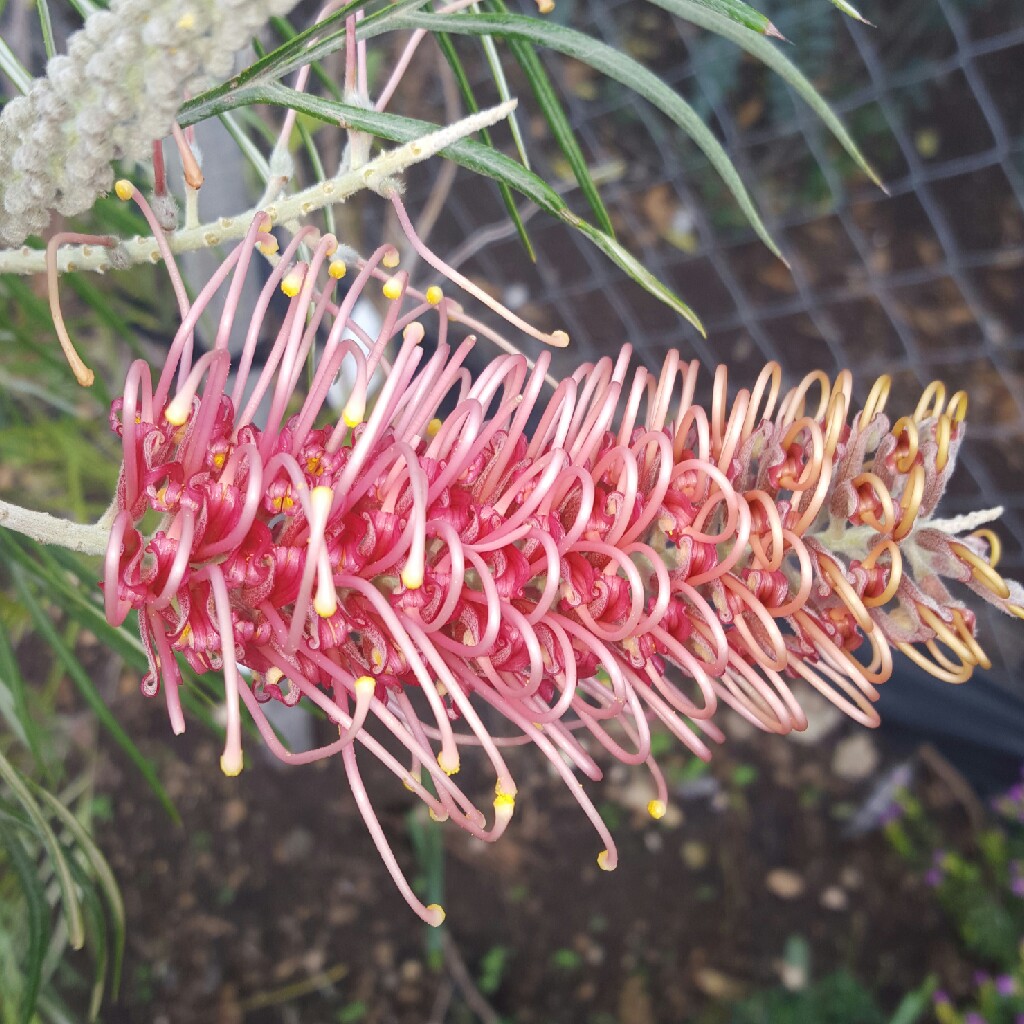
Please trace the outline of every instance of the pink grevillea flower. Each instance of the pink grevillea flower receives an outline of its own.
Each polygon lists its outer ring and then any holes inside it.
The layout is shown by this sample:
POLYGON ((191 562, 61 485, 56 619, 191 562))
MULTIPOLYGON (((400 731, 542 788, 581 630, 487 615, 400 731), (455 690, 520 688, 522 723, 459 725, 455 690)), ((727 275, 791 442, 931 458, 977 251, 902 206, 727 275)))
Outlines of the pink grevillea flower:
MULTIPOLYGON (((931 387, 914 415, 890 424, 882 409, 888 386, 883 378, 860 413, 851 414, 851 375, 813 374, 785 395, 774 363, 729 404, 725 369, 716 370, 710 412, 692 403, 699 367, 670 352, 659 374, 629 367, 629 346, 545 390, 550 356, 500 355, 472 379, 464 363, 475 341, 450 342, 450 325, 469 318, 437 288, 412 290, 388 245, 360 262, 343 302, 332 297, 343 266, 335 239, 302 228, 279 257, 257 303, 237 367, 225 346, 253 249, 277 249, 262 214, 191 304, 168 257, 183 319, 155 384, 146 363, 134 362, 110 419, 125 453, 104 577, 107 616, 116 624, 136 607, 151 666, 142 689, 163 692, 174 732, 183 731, 178 653, 198 672, 223 673, 228 729, 221 767, 231 776, 242 769, 242 704, 273 753, 291 765, 338 755, 371 834, 404 897, 426 922, 440 924, 444 911, 418 901, 395 861, 360 775, 357 752, 369 751, 442 818, 487 841, 499 838, 512 817, 517 787, 502 754, 509 745, 534 746, 560 775, 601 837, 600 867, 616 867, 616 844, 578 778, 601 779, 597 751, 652 772, 651 815, 666 813, 666 784, 651 754, 650 723, 659 722, 702 759, 722 736, 712 717, 722 702, 765 730, 782 733, 807 725, 793 688, 805 680, 866 725, 878 723, 872 704, 892 669, 891 643, 955 681, 983 660, 970 611, 951 598, 941 577, 970 585, 1008 612, 1022 615, 1021 588, 1003 581, 990 564, 996 541, 987 531, 957 540, 959 526, 930 518, 962 437, 965 400, 931 387), (269 701, 314 703, 338 726, 338 739, 317 750, 291 754, 269 726, 262 707, 269 701), (367 338, 349 314, 374 280, 382 281, 387 307, 379 335, 367 338), (279 288, 291 299, 256 381, 250 373, 265 311, 279 288), (228 294, 212 350, 193 361, 193 330, 219 288, 228 294), (456 785, 464 753, 477 747, 491 772, 494 796, 478 807, 479 779, 456 785), (347 359, 357 382, 339 419, 326 416, 324 397, 347 359), (371 404, 366 384, 380 367, 386 382, 371 404), (139 523, 154 510, 162 516, 155 532, 144 537, 139 523), (424 324, 437 334, 436 352, 424 354, 424 324)), ((399 208, 409 238, 440 273, 446 267, 422 246, 399 208)))

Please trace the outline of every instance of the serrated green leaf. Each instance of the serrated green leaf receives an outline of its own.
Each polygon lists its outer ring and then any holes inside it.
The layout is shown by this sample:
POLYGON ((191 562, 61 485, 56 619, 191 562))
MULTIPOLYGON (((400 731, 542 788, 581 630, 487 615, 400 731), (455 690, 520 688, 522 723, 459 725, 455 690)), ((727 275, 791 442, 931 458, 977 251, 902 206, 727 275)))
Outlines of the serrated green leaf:
POLYGON ((155 769, 134 743, 107 707, 88 674, 83 670, 74 654, 66 644, 25 582, 19 568, 12 573, 16 588, 32 619, 36 629, 58 657, 81 695, 101 724, 139 770, 175 824, 180 824, 180 817, 173 802, 160 781, 155 769))
MULTIPOLYGON (((472 140, 464 139, 442 150, 441 155, 476 173, 504 182, 543 209, 581 231, 637 283, 667 304, 703 333, 703 328, 695 313, 670 289, 647 270, 617 242, 573 213, 558 194, 538 176, 507 156, 472 140)), ((279 85, 256 87, 228 98, 224 102, 242 104, 259 102, 295 108, 316 117, 336 123, 341 120, 355 129, 398 142, 409 142, 439 129, 439 125, 389 114, 381 114, 358 107, 300 93, 279 85)))
POLYGON ((46 929, 49 913, 46 895, 35 866, 17 835, 11 829, 0 826, 0 842, 7 851, 11 865, 17 875, 26 906, 26 926, 27 944, 26 961, 22 968, 22 984, 20 1013, 18 1019, 23 1024, 28 1024, 33 1019, 40 986, 43 963, 46 951, 46 929))
MULTIPOLYGON (((516 39, 509 39, 508 43, 513 56, 525 74, 554 138, 566 159, 602 230, 613 238, 615 234, 611 219, 593 179, 561 101, 541 61, 530 44, 516 39)), ((508 12, 503 0, 492 0, 492 4, 502 15, 508 12)))
POLYGON ((773 70, 791 86, 812 109, 832 133, 848 154, 876 185, 885 188, 876 172, 870 166, 841 122, 812 84, 794 64, 769 41, 742 30, 729 20, 705 8, 695 0, 650 0, 656 5, 667 11, 732 41, 773 70))
MULTIPOLYGON (((460 60, 450 37, 444 33, 436 33, 435 40, 453 73, 458 87, 469 112, 476 113, 480 109, 466 71, 460 60)), ((502 200, 523 245, 532 262, 536 262, 536 255, 529 237, 509 187, 505 182, 497 182, 502 200)), ((489 130, 485 129, 479 132, 484 145, 496 150, 489 130)))
MULTIPOLYGON (((488 34, 504 38, 518 39, 549 48, 580 61, 625 86, 652 104, 674 122, 701 150, 729 189, 757 235, 772 252, 781 258, 781 253, 764 224, 739 174, 725 150, 689 103, 656 75, 637 61, 618 50, 588 35, 566 27, 518 15, 435 15, 423 13, 398 15, 388 26, 392 29, 420 29, 474 35, 488 34)), ((745 31, 728 20, 701 8, 703 15, 716 18, 753 43, 764 42, 760 37, 745 31)))
POLYGON ((69 941, 74 949, 81 949, 85 940, 84 926, 81 909, 68 862, 57 838, 20 775, 0 751, 0 776, 6 783, 31 820, 38 839, 46 849, 61 891, 61 903, 69 941))

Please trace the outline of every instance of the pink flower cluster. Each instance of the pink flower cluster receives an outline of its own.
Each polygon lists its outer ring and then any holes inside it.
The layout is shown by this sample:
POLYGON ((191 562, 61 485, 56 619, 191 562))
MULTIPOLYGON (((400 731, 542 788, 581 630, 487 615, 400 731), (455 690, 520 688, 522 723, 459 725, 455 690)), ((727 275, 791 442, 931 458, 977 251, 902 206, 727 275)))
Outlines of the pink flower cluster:
POLYGON ((601 868, 616 867, 615 843, 577 776, 600 779, 599 753, 651 770, 653 817, 664 815, 668 795, 650 747, 654 721, 703 759, 722 736, 712 717, 722 703, 772 733, 805 728, 797 687, 807 682, 867 726, 876 724, 877 687, 891 675, 893 644, 943 678, 961 682, 986 657, 974 638, 974 615, 948 592, 941 576, 967 584, 1008 612, 1024 616, 1022 590, 994 572, 997 541, 987 529, 962 539, 930 517, 953 466, 967 400, 933 385, 913 414, 891 423, 883 412, 889 384, 882 378, 859 413, 851 414, 852 377, 813 374, 784 394, 779 366, 770 365, 729 403, 725 369, 716 370, 710 411, 693 403, 699 367, 670 352, 659 374, 629 367, 629 345, 547 389, 548 356, 500 355, 473 379, 464 364, 475 341, 450 342, 450 323, 468 318, 436 287, 414 291, 388 245, 351 268, 356 277, 342 302, 332 296, 344 270, 334 238, 300 230, 280 257, 251 314, 245 348, 234 368, 225 343, 253 249, 275 250, 264 215, 192 304, 168 261, 184 316, 155 386, 145 362, 134 362, 110 419, 125 453, 104 578, 107 615, 116 624, 136 607, 151 666, 142 689, 164 694, 174 732, 183 731, 178 653, 198 672, 223 673, 227 713, 224 772, 241 771, 241 704, 275 754, 291 764, 338 755, 378 848, 408 902, 426 922, 440 924, 443 910, 420 903, 398 868, 359 774, 357 749, 370 751, 441 818, 489 841, 499 838, 512 816, 517 787, 501 752, 513 744, 535 746, 562 777, 602 838, 601 868), (267 700, 293 705, 305 697, 338 725, 338 739, 316 750, 292 754, 280 744, 263 711, 267 700), (228 288, 224 315, 212 351, 192 361, 194 326, 215 291, 228 288), (454 781, 467 748, 481 748, 495 780, 487 814, 478 805, 479 778, 463 789, 454 781), (380 335, 369 338, 351 318, 354 303, 378 279, 388 302, 380 335), (256 381, 250 372, 265 312, 279 288, 291 299, 256 381), (357 382, 339 419, 326 416, 325 398, 346 360, 357 382), (367 384, 380 369, 385 383, 373 400, 367 384), (139 526, 154 511, 161 521, 149 537, 139 526), (438 341, 427 355, 424 321, 438 341))

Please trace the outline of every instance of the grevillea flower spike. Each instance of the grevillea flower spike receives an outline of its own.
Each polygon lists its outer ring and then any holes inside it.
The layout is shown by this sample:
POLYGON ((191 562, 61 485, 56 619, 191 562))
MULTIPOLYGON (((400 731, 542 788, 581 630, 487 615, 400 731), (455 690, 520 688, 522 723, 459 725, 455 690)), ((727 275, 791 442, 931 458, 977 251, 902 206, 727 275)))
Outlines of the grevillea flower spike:
MULTIPOLYGON (((1024 591, 995 572, 998 544, 982 518, 948 522, 932 517, 962 439, 966 398, 931 385, 912 414, 890 422, 884 412, 889 380, 879 380, 861 411, 853 412, 851 374, 811 374, 785 395, 775 363, 729 403, 725 369, 716 370, 710 411, 693 404, 699 368, 670 351, 659 374, 630 366, 629 346, 545 390, 550 355, 501 354, 472 379, 464 363, 475 341, 450 341, 453 323, 473 323, 437 286, 415 291, 387 245, 352 267, 353 284, 340 303, 332 292, 345 270, 336 239, 301 228, 279 256, 254 310, 231 388, 227 336, 253 249, 276 250, 262 214, 184 314, 156 383, 144 362, 133 363, 110 418, 125 453, 103 578, 107 615, 116 624, 136 607, 151 666, 142 690, 163 693, 174 732, 184 730, 177 653, 197 671, 224 674, 227 734, 221 767, 231 776, 242 770, 242 705, 273 753, 291 765, 339 755, 366 824, 399 889, 421 918, 436 926, 445 912, 420 902, 401 873, 360 776, 357 751, 374 755, 440 818, 490 842, 501 836, 513 814, 517 787, 501 752, 520 744, 535 746, 563 779, 600 836, 599 866, 616 867, 616 844, 578 778, 601 779, 597 751, 652 772, 651 815, 664 815, 668 791, 651 753, 650 722, 659 722, 700 758, 723 737, 712 718, 721 702, 763 729, 782 734, 807 725, 794 689, 805 680, 863 724, 877 725, 877 688, 891 675, 893 644, 942 679, 959 682, 986 659, 974 636, 974 614, 948 592, 944 579, 965 584, 1008 613, 1024 616, 1024 591), (338 739, 315 750, 292 754, 279 741, 262 710, 268 700, 293 705, 304 699, 337 724, 338 739), (376 281, 388 305, 378 337, 368 337, 350 317, 355 302, 376 281), (290 300, 256 381, 251 371, 264 313, 279 288, 290 300), (212 350, 193 360, 193 329, 213 294, 228 289, 212 350), (493 796, 478 806, 479 780, 456 784, 465 753, 478 747, 493 779, 493 796), (346 359, 357 383, 339 418, 325 418, 325 396, 346 359), (366 384, 380 366, 386 382, 371 404, 366 384), (163 518, 148 538, 138 525, 151 510, 163 518), (315 370, 304 396, 296 390, 310 359, 315 370), (422 344, 428 328, 438 340, 429 357, 422 344), (261 403, 270 407, 264 425, 253 422, 261 403)), ((424 246, 395 202, 411 242, 442 275, 447 267, 424 246)))

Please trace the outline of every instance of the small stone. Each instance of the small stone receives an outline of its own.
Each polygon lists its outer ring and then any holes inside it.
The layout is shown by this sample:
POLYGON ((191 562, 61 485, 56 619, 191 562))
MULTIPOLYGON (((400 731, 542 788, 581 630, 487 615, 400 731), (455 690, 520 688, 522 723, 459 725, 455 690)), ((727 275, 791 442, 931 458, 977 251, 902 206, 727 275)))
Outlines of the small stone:
POLYGON ((273 855, 275 861, 286 864, 298 862, 308 856, 314 850, 315 842, 312 833, 300 827, 296 827, 274 846, 273 855))
POLYGON ((247 808, 245 802, 238 798, 231 798, 223 805, 223 821, 224 827, 228 830, 233 830, 238 827, 247 816, 247 808))
POLYGON ((859 869, 853 866, 848 866, 843 868, 840 874, 840 882, 843 887, 848 890, 856 890, 861 888, 864 882, 863 874, 859 869))
POLYGON ((694 975, 695 985, 702 993, 714 999, 727 1000, 736 1000, 743 994, 743 987, 740 982, 719 971, 712 968, 700 968, 694 975))
POLYGON ((839 912, 846 909, 848 905, 848 897, 845 891, 839 886, 832 885, 826 888, 822 893, 820 899, 821 905, 826 909, 839 912))
POLYGON ((859 782, 868 778, 877 770, 880 759, 876 743, 866 733, 860 732, 840 741, 836 746, 832 762, 832 768, 835 774, 847 781, 859 782))
POLYGON ((830 701, 816 692, 801 693, 800 701, 808 721, 807 729, 800 731, 794 731, 790 737, 791 742, 805 746, 814 746, 834 731, 846 719, 842 712, 830 701))
POLYGON ((661 833, 657 831, 650 830, 644 834, 644 844, 649 853, 655 854, 659 853, 663 847, 663 837, 661 833))
POLYGON ((697 871, 705 867, 708 861, 708 850, 704 845, 696 841, 691 840, 683 843, 680 851, 683 862, 690 870, 697 871))
POLYGON ((789 900, 799 898, 805 892, 805 882, 801 875, 790 869, 780 868, 770 870, 765 881, 766 886, 771 893, 780 899, 789 900))

